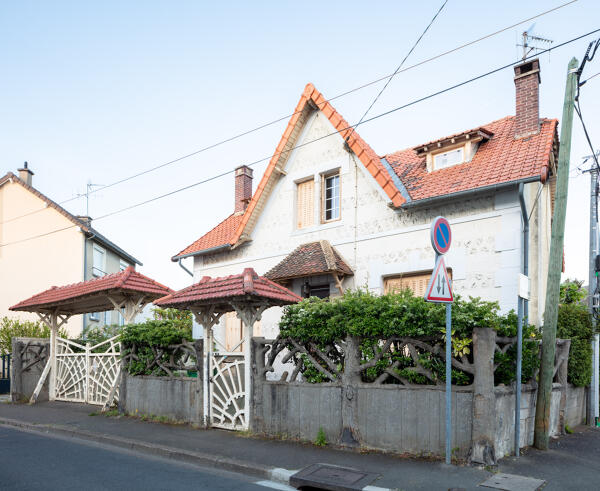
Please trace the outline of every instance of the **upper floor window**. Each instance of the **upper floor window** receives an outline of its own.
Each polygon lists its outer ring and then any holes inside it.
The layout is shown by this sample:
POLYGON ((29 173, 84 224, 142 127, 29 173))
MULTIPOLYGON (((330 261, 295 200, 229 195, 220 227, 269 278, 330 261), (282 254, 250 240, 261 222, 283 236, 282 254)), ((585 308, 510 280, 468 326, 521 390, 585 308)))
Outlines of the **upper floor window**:
POLYGON ((297 209, 296 213, 297 217, 297 228, 299 229, 308 227, 314 225, 314 179, 309 179, 297 184, 297 209))
POLYGON ((120 260, 119 267, 120 269, 118 270, 122 271, 126 270, 129 265, 128 263, 122 260, 120 260))
POLYGON ((460 147, 458 148, 434 155, 434 169, 440 169, 452 166, 464 162, 464 147, 460 147))
POLYGON ((322 193, 323 213, 322 221, 325 222, 337 220, 340 218, 340 177, 339 172, 334 174, 324 176, 323 181, 322 193))
POLYGON ((92 272, 93 276, 98 277, 106 275, 106 251, 98 245, 94 244, 93 247, 93 257, 92 272))

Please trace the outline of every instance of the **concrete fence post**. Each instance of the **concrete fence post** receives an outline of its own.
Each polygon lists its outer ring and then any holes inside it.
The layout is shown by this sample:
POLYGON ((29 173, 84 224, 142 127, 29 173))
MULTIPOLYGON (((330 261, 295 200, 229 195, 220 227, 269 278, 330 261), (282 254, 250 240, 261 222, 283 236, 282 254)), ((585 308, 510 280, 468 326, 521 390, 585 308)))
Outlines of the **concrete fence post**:
POLYGON ((358 395, 357 390, 361 380, 360 371, 360 339, 355 336, 348 335, 345 340, 344 361, 344 367, 341 378, 342 384, 342 405, 341 409, 342 421, 342 431, 340 437, 340 443, 344 446, 353 447, 358 446, 361 442, 361 435, 359 427, 358 410, 358 395))
POLYGON ((251 342, 250 359, 249 361, 251 369, 250 371, 251 377, 250 383, 252 384, 249 421, 249 427, 250 431, 256 431, 256 427, 261 427, 263 416, 263 390, 265 359, 263 351, 265 344, 265 337, 252 337, 251 342))
POLYGON ((475 369, 474 378, 472 436, 472 442, 468 460, 472 463, 488 465, 496 465, 495 439, 496 435, 496 404, 494 386, 494 357, 496 342, 496 332, 490 328, 474 328, 473 333, 474 365, 475 369))
POLYGON ((22 379, 22 357, 23 343, 19 340, 13 337, 12 342, 12 369, 10 373, 11 377, 11 383, 10 387, 11 391, 11 400, 16 403, 21 402, 20 399, 23 398, 22 379))
POLYGON ((195 387, 196 397, 196 405, 194 421, 195 424, 201 425, 204 420, 204 396, 203 392, 204 388, 203 382, 204 374, 204 339, 199 339, 194 341, 193 345, 194 347, 196 359, 196 370, 197 374, 195 387))
POLYGON ((557 382, 561 384, 561 395, 559 409, 559 419, 558 421, 560 434, 565 434, 566 414, 568 391, 568 362, 571 340, 569 339, 557 339, 556 356, 555 363, 558 367, 556 375, 557 382))

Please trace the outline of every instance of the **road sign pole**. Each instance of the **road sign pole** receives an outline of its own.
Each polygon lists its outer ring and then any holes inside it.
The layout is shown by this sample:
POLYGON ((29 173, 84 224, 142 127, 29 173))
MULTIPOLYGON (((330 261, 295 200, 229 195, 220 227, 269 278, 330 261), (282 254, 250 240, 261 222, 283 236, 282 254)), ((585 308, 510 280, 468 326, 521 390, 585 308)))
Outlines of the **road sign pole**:
POLYGON ((451 303, 447 303, 446 306, 446 460, 445 458, 446 464, 451 464, 451 444, 452 434, 451 421, 452 411, 451 404, 452 400, 451 393, 451 316, 451 303))

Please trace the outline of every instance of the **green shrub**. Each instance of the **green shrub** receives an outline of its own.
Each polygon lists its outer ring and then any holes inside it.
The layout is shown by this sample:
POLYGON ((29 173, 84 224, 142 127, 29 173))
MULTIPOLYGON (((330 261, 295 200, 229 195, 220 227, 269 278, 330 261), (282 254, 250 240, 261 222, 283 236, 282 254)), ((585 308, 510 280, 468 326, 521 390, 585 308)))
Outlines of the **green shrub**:
MULTIPOLYGON (((359 290, 348 292, 342 297, 328 301, 313 297, 285 308, 279 324, 281 336, 293 338, 304 344, 311 342, 321 349, 334 345, 348 336, 358 336, 361 340, 361 357, 363 364, 374 358, 381 351, 381 341, 394 337, 408 337, 420 339, 431 345, 443 344, 445 329, 445 305, 425 302, 423 298, 414 296, 409 290, 379 296, 369 292, 359 290)), ((452 345, 455 357, 465 356, 472 361, 472 332, 475 327, 495 328, 500 336, 516 336, 517 316, 512 312, 504 316, 500 315, 498 303, 471 297, 467 300, 457 297, 452 307, 452 345)), ((414 362, 403 350, 391 350, 373 367, 364 370, 362 377, 365 382, 372 382, 392 364, 396 364, 396 373, 412 383, 431 383, 424 375, 413 372, 414 362)), ((536 335, 535 327, 525 325, 523 331, 524 339, 523 380, 530 378, 538 364, 538 344, 533 339, 536 335)), ((512 348, 505 354, 498 354, 496 361, 500 365, 496 383, 510 383, 514 378, 516 349, 512 348)), ((445 381, 445 363, 443 357, 427 352, 419 352, 419 363, 431 372, 437 381, 445 381)), ((301 370, 306 381, 316 383, 327 380, 304 356, 298 361, 304 365, 301 370)), ((471 383, 472 377, 468 374, 452 368, 453 383, 463 385, 471 383)), ((343 354, 334 347, 327 355, 339 368, 343 368, 343 354)))
MULTIPOLYGON (((17 319, 12 319, 8 317, 2 317, 0 320, 0 354, 7 354, 12 352, 12 338, 17 337, 50 338, 50 328, 45 324, 39 321, 24 321, 17 319)), ((59 337, 67 338, 67 332, 61 329, 59 332, 59 337)))
MULTIPOLYGON (((168 363, 172 352, 167 348, 171 345, 180 344, 184 341, 191 341, 191 334, 184 328, 168 320, 150 320, 144 323, 125 325, 121 336, 122 348, 121 353, 123 357, 128 357, 127 370, 131 375, 154 375, 163 376, 168 374, 159 367, 153 364, 156 357, 155 349, 164 351, 159 360, 168 363), (128 355, 135 355, 136 359, 128 355)), ((184 356, 181 352, 178 357, 184 356)))
POLYGON ((193 317, 191 311, 184 310, 180 310, 173 308, 157 308, 152 309, 154 320, 170 321, 173 327, 184 332, 190 336, 192 335, 193 317))
POLYGON ((590 344, 593 334, 593 325, 589 314, 585 305, 577 303, 567 303, 559 305, 557 329, 557 337, 565 339, 571 339, 568 367, 568 381, 576 386, 588 386, 591 380, 592 368, 592 349, 590 344))

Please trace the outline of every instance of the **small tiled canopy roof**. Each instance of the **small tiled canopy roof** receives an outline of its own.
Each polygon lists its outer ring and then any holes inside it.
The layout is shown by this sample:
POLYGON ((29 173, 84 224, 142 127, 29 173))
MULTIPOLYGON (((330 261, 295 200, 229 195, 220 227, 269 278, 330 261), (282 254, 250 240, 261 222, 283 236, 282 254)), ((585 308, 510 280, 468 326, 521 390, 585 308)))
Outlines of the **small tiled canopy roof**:
POLYGON ((299 246, 278 264, 265 274, 265 277, 275 281, 284 281, 290 279, 311 276, 321 274, 334 273, 346 276, 353 275, 352 270, 341 257, 335 248, 333 248, 327 240, 317 241, 318 242, 307 243, 299 246))
POLYGON ((157 306, 185 309, 208 306, 214 306, 214 312, 219 313, 232 311, 231 302, 243 302, 271 306, 279 306, 297 303, 303 299, 279 284, 260 276, 251 268, 245 268, 242 274, 213 278, 205 275, 199 282, 154 302, 157 306))
POLYGON ((86 281, 60 287, 54 286, 47 290, 20 302, 9 309, 15 311, 42 312, 53 312, 72 315, 113 310, 114 306, 109 297, 118 302, 131 298, 137 299, 143 296, 146 301, 152 301, 173 292, 171 289, 137 272, 131 266, 123 271, 86 281))

